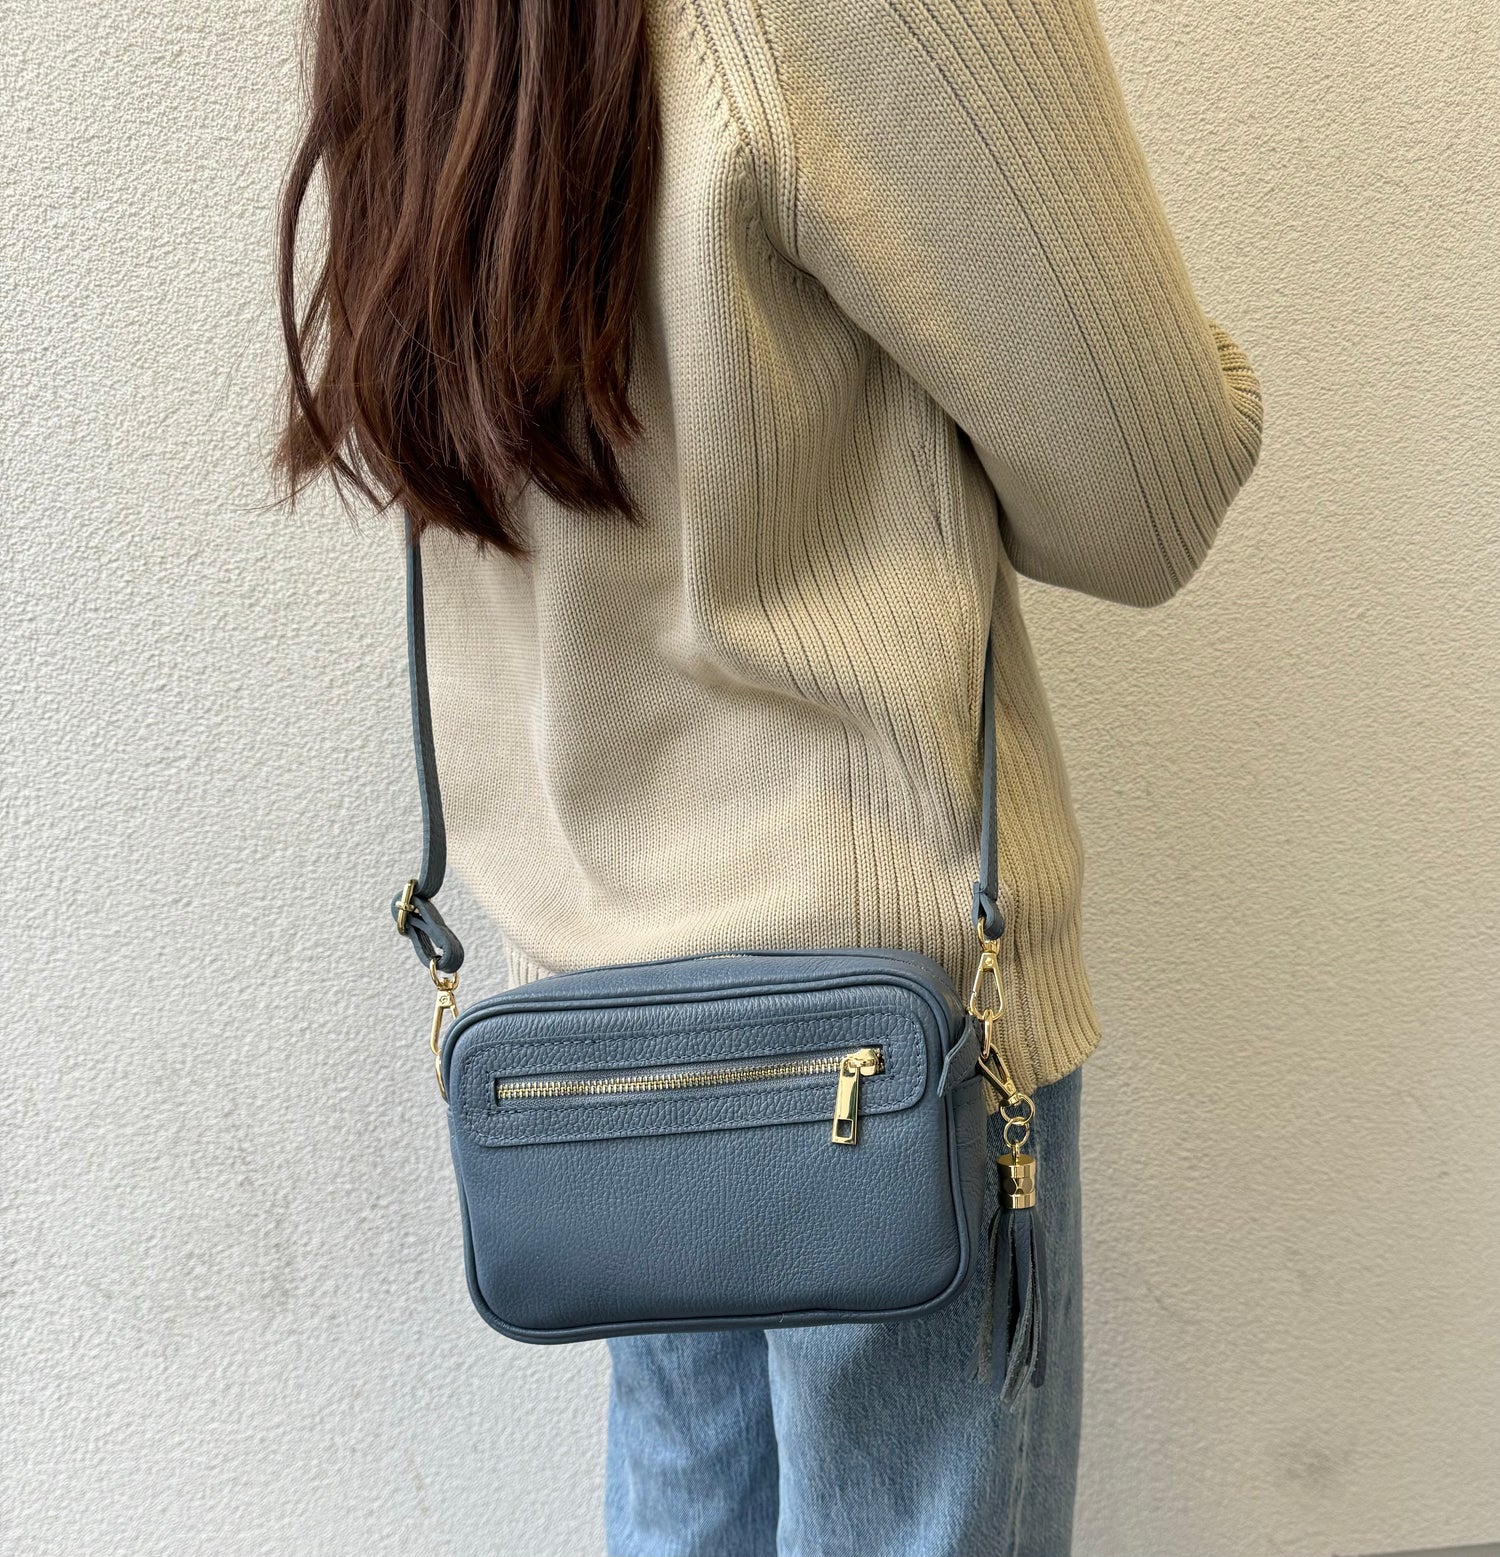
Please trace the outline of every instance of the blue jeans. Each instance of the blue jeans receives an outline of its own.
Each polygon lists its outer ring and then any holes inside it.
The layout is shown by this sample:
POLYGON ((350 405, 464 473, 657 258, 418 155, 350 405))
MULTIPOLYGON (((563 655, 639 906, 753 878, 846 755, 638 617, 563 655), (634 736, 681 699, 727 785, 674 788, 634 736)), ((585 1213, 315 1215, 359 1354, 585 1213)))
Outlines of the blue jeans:
MULTIPOLYGON (((996 1394, 967 1378, 966 1362, 980 1327, 983 1282, 975 1278, 959 1298, 930 1318, 886 1324, 632 1336, 609 1341, 612 1367, 604 1519, 609 1557, 1057 1557, 1070 1550, 1081 1403, 1081 1258, 1078 1141, 1079 1071, 1037 1092, 1038 1206, 1047 1254, 1046 1380, 1007 1409, 996 1394)), ((998 1115, 990 1120, 991 1157, 1001 1150, 998 1115)), ((986 1215, 998 1193, 992 1159, 986 1215)))

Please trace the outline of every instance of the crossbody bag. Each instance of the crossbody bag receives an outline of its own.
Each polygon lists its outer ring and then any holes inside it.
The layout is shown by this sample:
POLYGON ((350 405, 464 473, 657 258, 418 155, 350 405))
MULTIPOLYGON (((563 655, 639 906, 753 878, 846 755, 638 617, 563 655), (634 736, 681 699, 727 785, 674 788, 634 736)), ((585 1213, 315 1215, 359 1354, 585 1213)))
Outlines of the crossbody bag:
POLYGON ((979 726, 982 802, 980 854, 972 907, 979 956, 967 1001, 936 961, 909 949, 740 950, 564 972, 494 994, 459 1013, 456 994, 464 948, 434 905, 446 870, 446 844, 429 700, 420 543, 407 519, 408 668, 423 831, 421 871, 394 898, 391 911, 437 989, 430 1039, 456 1172, 468 1285, 475 1308, 493 1328, 519 1341, 561 1342, 643 1332, 897 1321, 933 1313, 959 1296, 982 1267, 987 1288, 971 1369, 1011 1398, 1044 1376, 1042 1268, 1034 1154, 1025 1151, 1035 1108, 1011 1078, 997 1039, 1004 1005, 998 955, 1006 924, 997 898, 993 633, 987 638, 979 726), (1004 1148, 991 1175, 986 1120, 997 1108, 1004 1116, 1004 1148))

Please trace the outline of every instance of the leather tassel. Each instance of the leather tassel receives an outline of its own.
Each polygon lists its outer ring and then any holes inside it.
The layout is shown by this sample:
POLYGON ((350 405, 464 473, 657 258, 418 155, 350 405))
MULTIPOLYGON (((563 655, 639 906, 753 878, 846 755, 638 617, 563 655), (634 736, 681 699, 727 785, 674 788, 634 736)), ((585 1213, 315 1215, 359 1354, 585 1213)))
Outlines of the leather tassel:
POLYGON ((1039 1388, 1045 1379, 1045 1270, 1041 1226, 1035 1214, 1034 1158, 1014 1150, 1000 1158, 1001 1196, 988 1224, 986 1288, 980 1335, 970 1360, 971 1376, 999 1392, 1006 1406, 1016 1405, 1026 1384, 1039 1388))
POLYGON ((1045 1378, 1045 1304, 1043 1243, 1040 1222, 1031 1209, 1004 1212, 1009 1227, 1010 1269, 1013 1290, 1010 1306, 1013 1319, 1009 1327, 1005 1356, 1005 1369, 1001 1383, 1002 1399, 1012 1405, 1026 1384, 1040 1388, 1045 1378))
POLYGON ((969 1362, 969 1377, 977 1382, 994 1384, 994 1353, 1007 1344, 1009 1328, 1009 1308, 1012 1280, 1009 1264, 1009 1240, 1000 1238, 1002 1211, 998 1204, 988 1220, 983 1274, 984 1292, 979 1331, 969 1362), (1005 1253, 1006 1269, 1001 1271, 998 1264, 1003 1249, 1005 1253))

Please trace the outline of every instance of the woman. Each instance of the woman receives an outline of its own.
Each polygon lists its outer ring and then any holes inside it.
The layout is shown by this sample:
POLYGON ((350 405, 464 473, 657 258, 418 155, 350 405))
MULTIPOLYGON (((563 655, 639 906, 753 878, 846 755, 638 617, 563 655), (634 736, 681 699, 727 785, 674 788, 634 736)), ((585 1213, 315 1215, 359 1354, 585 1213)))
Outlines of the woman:
POLYGON ((635 1337, 614 1341, 605 1521, 614 1554, 1059 1553, 1069 1548, 1079 1413, 1078 1068, 1100 1036, 1080 951, 1082 855, 1059 750, 1018 607, 1016 574, 1134 606, 1163 603, 1194 574, 1260 451, 1260 390, 1244 353, 1200 308, 1137 143, 1089 0, 320 0, 310 122, 285 197, 281 286, 293 385, 278 465, 293 491, 323 470, 378 503, 400 503, 425 535, 430 679, 450 856, 502 931, 511 977, 747 946, 903 946, 928 953, 964 988, 974 967, 968 881, 979 829, 975 725, 986 636, 994 620, 1007 1058, 1037 1099, 1049 1260, 1047 1380, 1013 1412, 964 1371, 980 1293, 907 1324, 635 1337), (304 195, 320 167, 327 184, 328 254, 299 316, 291 261, 304 195))

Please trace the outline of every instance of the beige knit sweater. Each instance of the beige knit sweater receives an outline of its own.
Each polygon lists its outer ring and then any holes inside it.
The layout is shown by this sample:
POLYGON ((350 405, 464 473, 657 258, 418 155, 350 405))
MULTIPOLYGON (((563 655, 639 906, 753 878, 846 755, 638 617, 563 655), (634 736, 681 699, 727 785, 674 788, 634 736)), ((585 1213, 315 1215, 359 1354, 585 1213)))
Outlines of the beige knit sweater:
POLYGON ((926 951, 966 989, 977 950, 968 911, 978 840, 977 722, 985 632, 996 621, 999 875, 1008 916, 1005 1049, 1024 1084, 1054 1080, 1088 1056, 1100 1034, 1080 949, 1082 852, 1058 745, 1020 613, 1015 574, 1134 606, 1164 602, 1195 572, 1260 451, 1259 385, 1242 351, 1201 309, 1135 138, 1091 0, 649 0, 665 155, 632 390, 646 432, 625 462, 646 526, 578 516, 532 493, 522 506, 537 552, 527 567, 434 539, 426 548, 436 745, 453 862, 503 933, 513 982, 598 964, 738 948, 888 946, 926 951))

